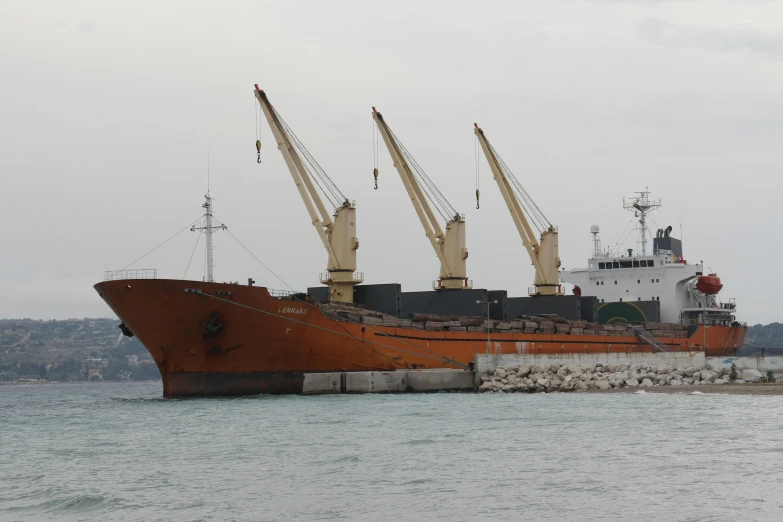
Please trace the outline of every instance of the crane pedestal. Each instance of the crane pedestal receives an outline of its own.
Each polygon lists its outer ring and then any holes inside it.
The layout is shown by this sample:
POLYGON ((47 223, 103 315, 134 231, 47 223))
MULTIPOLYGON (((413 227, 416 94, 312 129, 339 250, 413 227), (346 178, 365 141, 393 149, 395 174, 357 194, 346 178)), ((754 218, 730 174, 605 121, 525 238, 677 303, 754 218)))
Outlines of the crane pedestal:
POLYGON ((473 281, 466 278, 444 278, 433 281, 433 290, 469 290, 473 288, 473 281))
POLYGON ((363 273, 354 271, 331 271, 320 274, 320 282, 329 287, 329 301, 353 303, 353 287, 358 284, 362 283, 364 278, 363 273))

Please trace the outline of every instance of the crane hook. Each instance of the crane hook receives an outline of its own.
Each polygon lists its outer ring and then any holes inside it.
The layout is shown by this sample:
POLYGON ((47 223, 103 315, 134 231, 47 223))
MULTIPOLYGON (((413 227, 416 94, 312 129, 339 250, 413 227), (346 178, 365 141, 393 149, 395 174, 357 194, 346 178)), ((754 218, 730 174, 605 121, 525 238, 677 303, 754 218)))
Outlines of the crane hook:
POLYGON ((375 182, 374 185, 374 189, 377 190, 378 188, 378 169, 374 167, 373 172, 375 182))
POLYGON ((480 200, 480 192, 477 188, 476 193, 476 198, 477 202, 476 205, 476 209, 479 209, 480 207, 479 198, 480 200))
POLYGON ((261 141, 259 140, 256 141, 257 155, 257 163, 261 163, 261 141))

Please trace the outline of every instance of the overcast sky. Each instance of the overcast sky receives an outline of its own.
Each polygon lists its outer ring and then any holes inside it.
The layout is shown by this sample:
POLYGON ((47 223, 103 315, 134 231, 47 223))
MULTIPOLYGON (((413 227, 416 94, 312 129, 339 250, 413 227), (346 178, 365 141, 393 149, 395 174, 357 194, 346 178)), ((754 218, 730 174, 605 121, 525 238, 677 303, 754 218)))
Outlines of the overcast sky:
MULTIPOLYGON (((604 245, 616 245, 633 215, 622 209, 622 198, 648 187, 665 205, 652 216, 653 228, 682 224, 685 258, 710 266, 724 280, 723 298, 736 297, 742 319, 752 323, 782 321, 777 280, 782 258, 780 207, 783 119, 783 4, 773 1, 564 0, 499 2, 417 1, 375 3, 364 1, 105 2, 0 1, 0 209, 5 238, 0 243, 0 317, 56 318, 112 315, 92 288, 106 270, 123 267, 200 216, 206 182, 208 146, 216 216, 292 288, 314 287, 327 259, 265 122, 262 127, 263 164, 256 164, 256 103, 251 90, 256 82, 339 187, 358 206, 359 266, 368 283, 401 282, 404 290, 425 290, 438 275, 438 264, 384 147, 380 152, 380 189, 372 189, 372 104, 382 111, 389 125, 453 205, 467 215, 468 271, 477 288, 507 288, 511 295, 524 295, 534 276, 532 267, 482 156, 480 178, 483 205, 476 211, 473 121, 477 122, 551 222, 560 229, 560 254, 566 269, 585 265, 591 249, 590 224, 600 224, 604 245)), ((216 280, 245 281, 250 276, 270 288, 286 288, 222 231, 215 236, 216 280)), ((159 277, 182 278, 198 234, 187 231, 133 266, 158 269, 159 277)), ((199 247, 187 278, 202 279, 203 251, 199 247)), ((622 246, 635 247, 634 235, 622 246)))

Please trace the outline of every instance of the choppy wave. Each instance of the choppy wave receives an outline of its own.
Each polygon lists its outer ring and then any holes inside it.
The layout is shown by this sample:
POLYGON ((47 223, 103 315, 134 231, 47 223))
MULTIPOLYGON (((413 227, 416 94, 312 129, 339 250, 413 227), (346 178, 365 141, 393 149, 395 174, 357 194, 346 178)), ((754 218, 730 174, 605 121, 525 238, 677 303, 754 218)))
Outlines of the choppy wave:
POLYGON ((571 519, 588 521, 643 519, 653 513, 660 520, 783 520, 779 473, 775 460, 780 453, 783 415, 778 398, 709 394, 709 401, 688 399, 703 392, 660 394, 647 391, 643 400, 620 394, 511 395, 490 401, 474 394, 250 398, 187 400, 161 400, 159 382, 118 385, 22 387, 0 392, 0 520, 339 520, 524 519, 541 521, 571 519))

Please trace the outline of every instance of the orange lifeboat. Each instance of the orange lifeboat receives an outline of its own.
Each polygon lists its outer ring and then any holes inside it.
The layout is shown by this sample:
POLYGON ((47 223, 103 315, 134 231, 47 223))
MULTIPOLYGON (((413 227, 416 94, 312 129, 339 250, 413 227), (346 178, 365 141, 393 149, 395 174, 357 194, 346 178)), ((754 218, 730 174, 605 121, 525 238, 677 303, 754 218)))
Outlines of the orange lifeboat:
POLYGON ((719 293, 723 286, 719 277, 715 274, 711 274, 707 275, 703 275, 699 277, 697 283, 696 287, 701 293, 713 295, 719 293))

